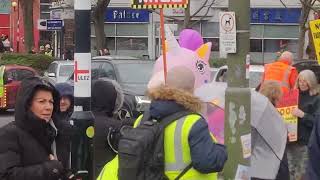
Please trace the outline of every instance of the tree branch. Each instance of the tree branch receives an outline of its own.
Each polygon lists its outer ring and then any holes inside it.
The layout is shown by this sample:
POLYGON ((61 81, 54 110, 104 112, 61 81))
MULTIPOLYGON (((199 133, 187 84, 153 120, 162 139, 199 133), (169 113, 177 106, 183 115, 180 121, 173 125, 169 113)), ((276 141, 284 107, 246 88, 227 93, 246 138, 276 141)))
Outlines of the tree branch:
MULTIPOLYGON (((183 20, 176 18, 168 16, 164 16, 165 18, 170 19, 175 21, 179 21, 182 22, 183 20)), ((153 9, 149 9, 150 11, 155 13, 159 15, 160 15, 160 12, 157 11, 153 9)))
POLYGON ((198 20, 194 22, 189 26, 192 27, 196 24, 201 21, 205 18, 206 18, 206 17, 208 14, 210 9, 213 5, 215 2, 215 0, 213 0, 210 5, 209 5, 205 14, 206 15, 204 15, 198 20))
MULTIPOLYGON (((191 14, 191 18, 197 15, 205 6, 208 2, 210 0, 206 0, 200 8, 192 15, 191 14)), ((212 0, 214 1, 216 0, 212 0)), ((190 1, 189 2, 190 4, 190 1)))
POLYGON ((281 3, 286 9, 287 7, 283 1, 284 0, 280 0, 281 3))
POLYGON ((318 0, 311 0, 311 1, 310 5, 309 3, 305 3, 303 0, 299 0, 302 5, 307 7, 317 12, 318 10, 313 7, 314 3, 318 0))

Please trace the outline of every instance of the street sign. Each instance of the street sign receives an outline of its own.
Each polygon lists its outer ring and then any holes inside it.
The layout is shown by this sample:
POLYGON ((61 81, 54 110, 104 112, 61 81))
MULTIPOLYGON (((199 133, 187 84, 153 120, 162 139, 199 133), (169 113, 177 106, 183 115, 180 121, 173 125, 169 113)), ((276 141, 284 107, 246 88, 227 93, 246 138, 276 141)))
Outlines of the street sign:
POLYGON ((315 49, 318 62, 319 65, 320 63, 320 19, 316 20, 315 20, 308 22, 310 23, 310 27, 312 34, 314 45, 315 49))
POLYGON ((220 30, 220 37, 219 39, 220 51, 224 53, 236 53, 236 26, 235 13, 233 12, 220 12, 219 14, 220 20, 219 24, 220 30))
POLYGON ((160 8, 158 9, 167 8, 186 8, 188 3, 188 0, 133 0, 132 3, 132 8, 145 9, 155 9, 160 8))
POLYGON ((89 53, 77 53, 74 58, 75 63, 74 70, 74 83, 75 91, 74 93, 76 97, 90 97, 91 93, 91 61, 90 59, 91 57, 89 53))
POLYGON ((62 30, 63 24, 63 20, 57 20, 51 19, 49 20, 48 18, 47 23, 47 30, 62 30))

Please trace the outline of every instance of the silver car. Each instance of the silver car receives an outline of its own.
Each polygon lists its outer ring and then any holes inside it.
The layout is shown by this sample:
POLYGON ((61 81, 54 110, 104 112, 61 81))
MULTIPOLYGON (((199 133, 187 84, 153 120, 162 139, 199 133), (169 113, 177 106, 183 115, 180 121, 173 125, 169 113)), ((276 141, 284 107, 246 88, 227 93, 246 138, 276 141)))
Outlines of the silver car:
POLYGON ((66 82, 73 72, 74 68, 74 61, 71 61, 63 60, 61 61, 53 61, 49 66, 47 70, 47 71, 44 72, 44 76, 48 78, 50 82, 55 83, 53 84, 57 83, 66 82))

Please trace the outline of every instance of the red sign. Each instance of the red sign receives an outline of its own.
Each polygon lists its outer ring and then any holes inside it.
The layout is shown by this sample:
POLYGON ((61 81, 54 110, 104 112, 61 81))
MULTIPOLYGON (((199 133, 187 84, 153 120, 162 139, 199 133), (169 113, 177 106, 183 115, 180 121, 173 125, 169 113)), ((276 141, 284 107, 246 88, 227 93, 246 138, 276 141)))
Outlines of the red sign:
POLYGON ((286 124, 288 133, 288 138, 289 142, 292 142, 297 141, 298 131, 297 126, 298 122, 298 118, 292 115, 291 111, 297 108, 298 108, 299 91, 297 89, 293 90, 292 90, 287 93, 285 93, 280 101, 278 102, 277 107, 277 108, 283 119, 286 124))
POLYGON ((186 8, 187 3, 188 5, 188 0, 133 0, 132 7, 135 8, 141 8, 145 9, 150 8, 180 8, 178 7, 186 8))
MULTIPOLYGON (((74 78, 75 82, 78 82, 78 75, 81 74, 89 74, 89 70, 82 70, 78 69, 78 63, 79 62, 75 61, 75 65, 74 76, 75 80, 74 78)), ((87 80, 85 79, 80 79, 83 80, 87 80)))

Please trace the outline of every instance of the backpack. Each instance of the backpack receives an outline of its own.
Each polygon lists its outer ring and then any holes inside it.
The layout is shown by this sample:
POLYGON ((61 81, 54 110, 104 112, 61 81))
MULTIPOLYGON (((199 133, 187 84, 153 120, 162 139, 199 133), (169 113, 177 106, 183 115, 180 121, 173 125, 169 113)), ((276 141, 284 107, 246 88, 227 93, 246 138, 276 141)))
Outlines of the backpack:
MULTIPOLYGON (((160 120, 155 120, 150 118, 150 114, 146 110, 139 125, 135 128, 130 127, 123 129, 121 138, 119 142, 118 149, 119 164, 118 175, 118 180, 168 180, 165 174, 164 165, 165 167, 164 158, 164 131, 165 127, 174 121, 180 118, 191 114, 191 112, 185 111, 180 111, 172 114, 160 120)), ((190 164, 180 173, 176 180, 180 179, 193 165, 190 164)))

